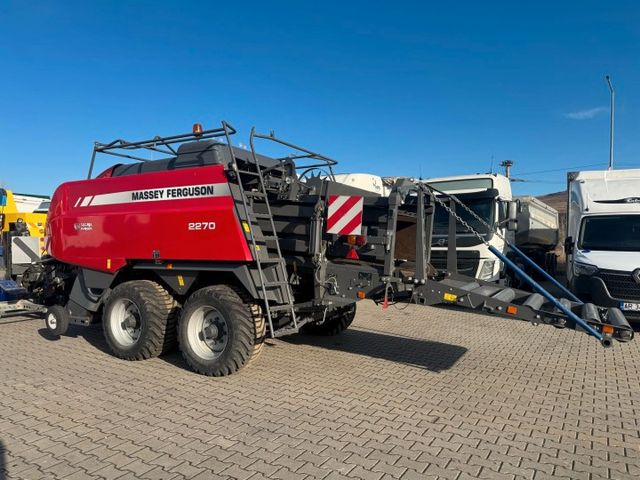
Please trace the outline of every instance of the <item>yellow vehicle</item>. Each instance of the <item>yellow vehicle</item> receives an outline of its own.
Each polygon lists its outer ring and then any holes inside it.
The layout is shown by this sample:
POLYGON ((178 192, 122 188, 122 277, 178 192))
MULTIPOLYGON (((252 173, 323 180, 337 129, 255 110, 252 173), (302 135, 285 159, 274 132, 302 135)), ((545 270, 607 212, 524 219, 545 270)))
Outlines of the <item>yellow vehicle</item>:
POLYGON ((50 198, 46 196, 20 194, 0 188, 0 248, 1 254, 0 268, 4 266, 5 275, 9 278, 16 278, 23 273, 32 262, 42 257, 46 252, 45 229, 50 198))
POLYGON ((0 201, 0 226, 3 234, 15 228, 17 223, 21 223, 20 218, 28 230, 31 237, 45 237, 45 227, 50 197, 37 195, 13 193, 9 190, 0 189, 0 196, 4 195, 5 201, 0 201))

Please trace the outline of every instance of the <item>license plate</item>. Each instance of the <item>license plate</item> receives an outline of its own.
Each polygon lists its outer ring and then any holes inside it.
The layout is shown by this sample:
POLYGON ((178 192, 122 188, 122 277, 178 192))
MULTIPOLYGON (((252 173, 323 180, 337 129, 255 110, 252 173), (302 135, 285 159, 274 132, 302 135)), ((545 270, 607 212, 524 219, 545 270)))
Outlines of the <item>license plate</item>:
POLYGON ((620 307, 621 310, 632 311, 640 311, 640 303, 621 302, 620 307))

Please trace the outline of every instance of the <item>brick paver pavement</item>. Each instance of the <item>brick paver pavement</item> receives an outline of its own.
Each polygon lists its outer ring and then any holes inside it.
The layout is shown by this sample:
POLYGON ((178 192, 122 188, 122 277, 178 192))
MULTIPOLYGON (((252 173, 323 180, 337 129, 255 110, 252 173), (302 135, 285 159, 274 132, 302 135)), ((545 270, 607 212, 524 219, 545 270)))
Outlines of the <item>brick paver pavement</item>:
POLYGON ((187 370, 177 354, 144 362, 124 362, 107 354, 100 327, 74 328, 70 335, 54 341, 46 337, 41 319, 0 323, 0 470, 7 478, 114 479, 257 479, 510 478, 640 478, 640 341, 606 350, 587 335, 450 310, 411 306, 383 311, 371 303, 362 303, 352 328, 339 337, 324 338, 300 336, 269 342, 258 362, 240 374, 220 379, 202 377, 187 370))

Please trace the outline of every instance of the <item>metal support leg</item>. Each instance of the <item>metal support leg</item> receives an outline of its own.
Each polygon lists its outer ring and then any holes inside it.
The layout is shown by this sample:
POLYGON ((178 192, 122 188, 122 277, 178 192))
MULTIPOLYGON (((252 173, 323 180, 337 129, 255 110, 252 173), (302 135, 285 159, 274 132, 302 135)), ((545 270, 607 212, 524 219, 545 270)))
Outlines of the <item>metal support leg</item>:
POLYGON ((416 230, 416 263, 415 280, 424 280, 426 277, 426 261, 425 257, 426 253, 425 218, 424 197, 425 199, 424 191, 420 190, 419 189, 417 197, 418 202, 417 205, 416 230))
POLYGON ((447 264, 447 270, 451 273, 455 274, 458 270, 457 259, 457 243, 456 239, 457 229, 457 223, 455 215, 456 205, 454 201, 450 198, 449 205, 450 210, 449 214, 448 237, 447 264))

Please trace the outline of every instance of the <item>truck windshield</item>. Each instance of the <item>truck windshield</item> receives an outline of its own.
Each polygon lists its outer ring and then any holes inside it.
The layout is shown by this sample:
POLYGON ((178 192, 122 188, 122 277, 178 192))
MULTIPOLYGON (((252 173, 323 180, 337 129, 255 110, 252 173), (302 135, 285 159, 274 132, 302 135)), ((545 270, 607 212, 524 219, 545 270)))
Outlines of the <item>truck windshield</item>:
POLYGON ((619 251, 640 251, 640 215, 612 215, 610 216, 594 216, 584 218, 578 244, 578 248, 588 250, 619 251))
MULTIPOLYGON (((482 198, 480 199, 466 199, 462 202, 487 223, 493 225, 493 216, 495 202, 495 198, 482 198)), ((448 235, 449 216, 448 212, 441 207, 437 205, 435 209, 433 231, 433 235, 448 235)), ((456 213, 475 230, 483 234, 488 233, 487 228, 468 212, 458 205, 456 209, 456 213)), ((464 234, 469 233, 465 227, 458 222, 456 229, 457 234, 464 234)))

